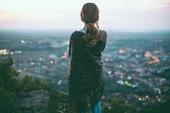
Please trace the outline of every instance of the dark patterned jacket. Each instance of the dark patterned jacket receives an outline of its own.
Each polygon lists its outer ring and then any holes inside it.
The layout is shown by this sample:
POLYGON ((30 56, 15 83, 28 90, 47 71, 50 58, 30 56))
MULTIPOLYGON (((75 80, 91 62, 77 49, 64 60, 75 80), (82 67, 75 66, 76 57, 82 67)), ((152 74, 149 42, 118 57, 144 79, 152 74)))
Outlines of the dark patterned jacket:
POLYGON ((99 100, 102 94, 104 86, 103 77, 103 63, 101 59, 102 53, 104 49, 106 44, 106 40, 107 36, 105 31, 100 30, 97 35, 97 39, 98 39, 95 45, 91 46, 88 46, 87 42, 84 38, 85 32, 80 31, 76 31, 71 34, 69 46, 69 51, 68 53, 71 60, 70 63, 69 82, 69 95, 75 98, 83 99, 85 100, 88 98, 92 99, 95 101, 99 100))

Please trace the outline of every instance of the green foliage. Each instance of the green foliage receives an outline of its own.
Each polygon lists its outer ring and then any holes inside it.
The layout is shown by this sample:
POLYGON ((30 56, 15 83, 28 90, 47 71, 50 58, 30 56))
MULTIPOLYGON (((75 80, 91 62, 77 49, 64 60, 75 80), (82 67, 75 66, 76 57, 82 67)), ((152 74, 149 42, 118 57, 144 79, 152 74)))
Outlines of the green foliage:
POLYGON ((23 109, 20 109, 19 106, 18 99, 21 92, 25 92, 26 93, 30 91, 43 89, 49 91, 49 96, 50 96, 48 109, 49 111, 49 113, 67 113, 67 96, 56 91, 56 89, 50 88, 50 86, 41 80, 37 78, 29 77, 31 76, 26 76, 23 80, 19 81, 18 82, 15 78, 19 75, 18 74, 16 70, 12 68, 13 62, 11 59, 9 59, 0 63, 0 113, 27 113, 27 110, 23 109))
POLYGON ((13 63, 12 59, 7 59, 0 63, 0 113, 25 113, 24 110, 23 110, 19 108, 19 104, 18 99, 21 92, 28 92, 34 90, 42 89, 49 90, 49 86, 43 82, 39 79, 34 78, 26 76, 22 81, 17 81, 16 78, 18 76, 18 72, 12 67, 13 63))
POLYGON ((68 113, 67 109, 68 107, 68 97, 65 95, 60 93, 55 90, 52 90, 50 93, 49 107, 48 108, 50 113, 68 113))
POLYGON ((12 68, 13 63, 12 59, 7 59, 9 60, 4 60, 0 65, 0 86, 2 86, 6 89, 13 91, 16 89, 17 84, 15 80, 15 78, 18 74, 16 70, 12 68))
POLYGON ((5 88, 1 87, 0 88, 0 93, 1 91, 0 96, 0 113, 20 113, 21 111, 20 112, 19 108, 16 107, 18 106, 17 101, 16 94, 10 91, 7 91, 5 88))
POLYGON ((15 78, 18 74, 16 70, 12 68, 13 61, 11 60, 13 59, 7 59, 0 63, 0 113, 20 113, 19 107, 18 109, 17 106, 18 106, 16 93, 17 87, 17 81, 16 83, 15 78))
POLYGON ((170 97, 165 101, 167 102, 160 103, 153 105, 149 105, 144 107, 140 112, 141 113, 169 113, 170 111, 170 97))
POLYGON ((31 76, 27 76, 20 82, 19 89, 20 91, 27 92, 34 90, 44 89, 45 90, 49 90, 49 88, 48 84, 47 84, 41 80, 37 78, 29 77, 31 76))
POLYGON ((123 97, 119 96, 115 96, 117 97, 113 97, 111 100, 110 105, 105 107, 104 109, 104 113, 136 113, 135 107, 133 105, 126 102, 123 97))
MULTIPOLYGON (((39 89, 47 90, 49 93, 48 109, 49 113, 68 113, 68 95, 63 94, 58 92, 56 89, 51 87, 40 79, 27 76, 22 80, 18 81, 14 78, 18 76, 18 74, 16 70, 12 68, 13 61, 10 58, 9 60, 5 60, 5 61, 0 63, 0 113, 27 113, 26 111, 28 110, 19 108, 19 104, 18 99, 21 92, 25 92, 26 93, 35 90, 41 90, 39 89)), ((169 110, 170 102, 170 98, 168 94, 167 96, 167 101, 163 103, 159 103, 155 105, 150 105, 143 107, 141 111, 136 111, 136 109, 133 105, 126 102, 124 98, 120 96, 114 96, 114 97, 110 99, 109 105, 104 105, 103 113, 108 113, 169 113, 170 109, 169 110)), ((161 75, 169 80, 169 70, 165 70, 161 75)))

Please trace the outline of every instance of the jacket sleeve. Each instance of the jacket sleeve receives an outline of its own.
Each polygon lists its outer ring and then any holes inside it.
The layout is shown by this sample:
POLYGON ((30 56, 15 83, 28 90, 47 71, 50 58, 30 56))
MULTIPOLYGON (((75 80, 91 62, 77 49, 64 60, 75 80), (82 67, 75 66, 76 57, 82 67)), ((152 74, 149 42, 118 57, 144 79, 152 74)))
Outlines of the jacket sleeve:
POLYGON ((106 45, 107 39, 107 35, 106 31, 102 31, 104 32, 104 35, 102 47, 102 52, 104 50, 106 45))
POLYGON ((104 35, 103 36, 99 41, 96 48, 97 49, 101 52, 105 49, 106 44, 107 40, 107 34, 104 30, 104 35))
POLYGON ((72 49, 73 42, 73 38, 75 34, 75 32, 73 32, 70 37, 69 42, 68 55, 68 57, 71 57, 72 49))
POLYGON ((69 58, 71 55, 71 44, 72 46, 71 42, 72 44, 71 39, 70 37, 69 43, 68 54, 69 58))

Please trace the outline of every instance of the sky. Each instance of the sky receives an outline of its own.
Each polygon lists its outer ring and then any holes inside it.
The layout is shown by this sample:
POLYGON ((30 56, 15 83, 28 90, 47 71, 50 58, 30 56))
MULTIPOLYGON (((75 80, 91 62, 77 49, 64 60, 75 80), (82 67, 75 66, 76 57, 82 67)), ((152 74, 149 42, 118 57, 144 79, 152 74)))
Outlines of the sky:
POLYGON ((23 29, 28 30, 26 29, 37 30, 68 30, 81 29, 84 25, 80 19, 80 12, 82 7, 84 3, 89 2, 94 2, 99 7, 100 13, 99 25, 101 29, 113 30, 120 31, 147 31, 170 30, 170 0, 0 0, 0 29, 23 29))

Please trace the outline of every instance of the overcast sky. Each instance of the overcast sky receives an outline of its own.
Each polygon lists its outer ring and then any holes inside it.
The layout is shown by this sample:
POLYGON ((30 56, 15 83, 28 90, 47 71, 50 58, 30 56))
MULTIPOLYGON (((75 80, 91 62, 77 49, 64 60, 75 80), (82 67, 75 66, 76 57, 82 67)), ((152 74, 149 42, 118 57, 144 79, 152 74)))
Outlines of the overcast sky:
POLYGON ((84 3, 89 2, 94 2, 98 5, 100 12, 100 18, 99 22, 101 29, 115 30, 120 31, 143 31, 166 30, 170 30, 170 0, 0 0, 0 29, 50 29, 65 30, 82 29, 83 24, 80 20, 80 11, 84 3))

